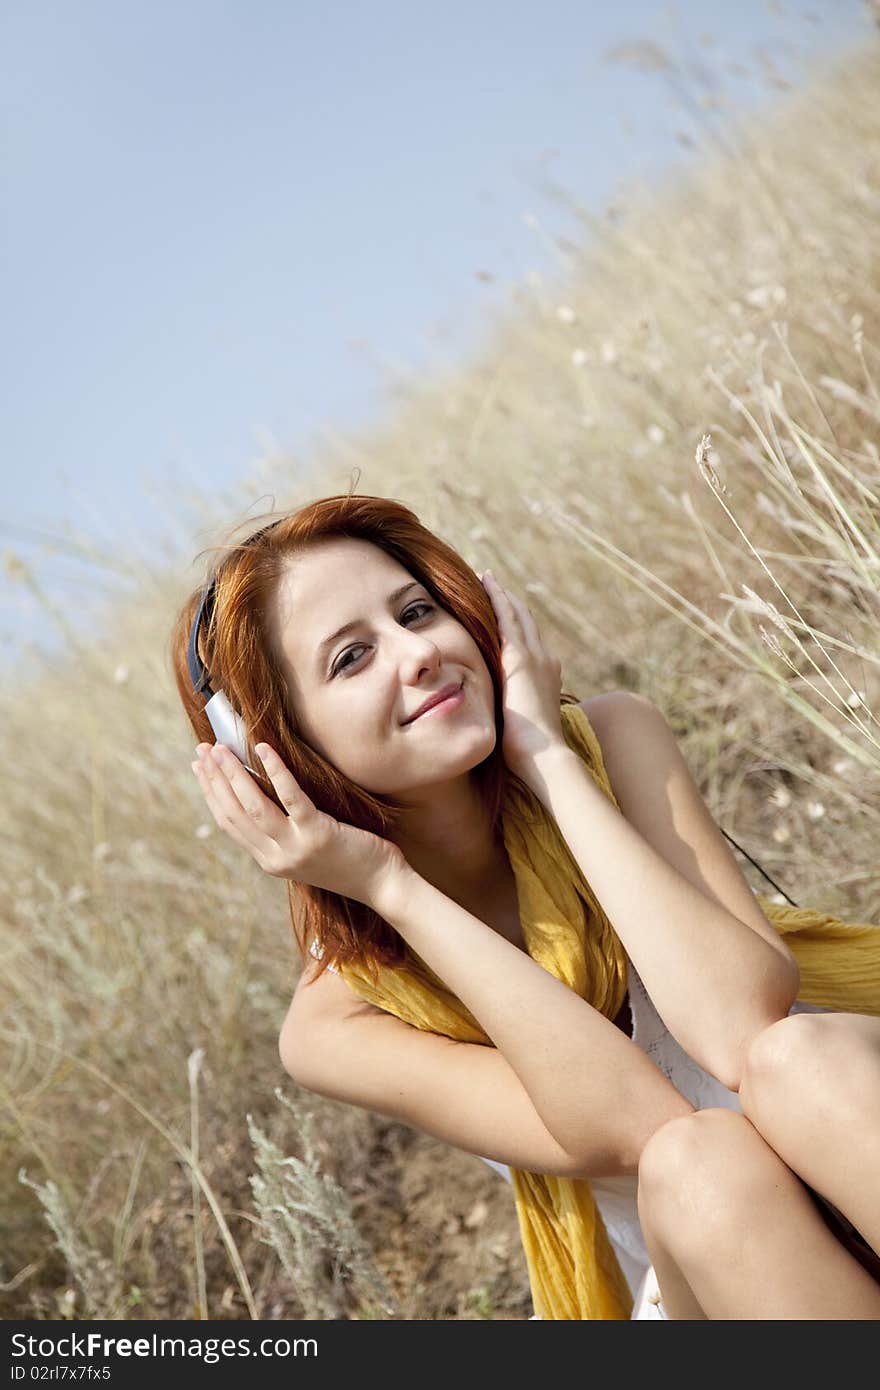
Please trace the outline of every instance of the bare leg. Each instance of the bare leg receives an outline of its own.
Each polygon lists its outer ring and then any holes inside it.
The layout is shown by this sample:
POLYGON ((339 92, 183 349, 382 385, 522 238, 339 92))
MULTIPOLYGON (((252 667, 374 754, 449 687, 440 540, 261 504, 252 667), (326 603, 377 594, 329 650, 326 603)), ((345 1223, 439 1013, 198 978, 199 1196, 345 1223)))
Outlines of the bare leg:
POLYGON ((644 1147, 639 1170, 639 1215, 659 1284, 669 1318, 750 1319, 880 1319, 880 1287, 830 1233, 801 1182, 743 1116, 729 1110, 707 1109, 663 1124, 644 1147))
POLYGON ((680 1267, 670 1252, 656 1236, 650 1235, 643 1216, 641 1223, 662 1297, 663 1310, 669 1320, 706 1320, 707 1316, 686 1279, 680 1267))
POLYGON ((844 1013, 810 1014, 793 1014, 766 1028, 751 1044, 739 1092, 743 1113, 792 1171, 843 1212, 874 1249, 880 1254, 880 1018, 844 1013))

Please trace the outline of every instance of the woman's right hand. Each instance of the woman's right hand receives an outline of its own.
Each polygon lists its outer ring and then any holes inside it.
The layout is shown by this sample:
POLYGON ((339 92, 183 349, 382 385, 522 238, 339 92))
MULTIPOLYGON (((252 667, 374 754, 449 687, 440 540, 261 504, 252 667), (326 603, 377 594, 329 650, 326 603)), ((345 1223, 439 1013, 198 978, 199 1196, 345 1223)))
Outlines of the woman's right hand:
POLYGON ((275 751, 267 748, 261 761, 287 815, 265 795, 234 753, 222 744, 199 744, 199 761, 192 764, 215 821, 234 841, 248 850, 261 868, 269 874, 328 890, 373 906, 392 877, 409 867, 401 850, 389 840, 336 819, 318 810, 275 751))

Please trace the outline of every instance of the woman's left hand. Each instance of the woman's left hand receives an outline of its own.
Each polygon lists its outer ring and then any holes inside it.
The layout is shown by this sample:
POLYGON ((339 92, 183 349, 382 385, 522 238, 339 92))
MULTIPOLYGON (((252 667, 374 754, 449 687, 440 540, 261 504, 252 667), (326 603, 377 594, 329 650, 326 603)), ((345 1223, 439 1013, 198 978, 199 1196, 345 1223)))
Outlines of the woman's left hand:
POLYGON ((503 710, 504 726, 502 748, 505 761, 512 771, 527 782, 538 755, 553 747, 567 747, 562 728, 560 706, 562 667, 560 659, 552 655, 544 645, 535 620, 526 604, 506 590, 490 571, 485 571, 481 578, 496 615, 502 642, 501 655, 503 671, 503 710))

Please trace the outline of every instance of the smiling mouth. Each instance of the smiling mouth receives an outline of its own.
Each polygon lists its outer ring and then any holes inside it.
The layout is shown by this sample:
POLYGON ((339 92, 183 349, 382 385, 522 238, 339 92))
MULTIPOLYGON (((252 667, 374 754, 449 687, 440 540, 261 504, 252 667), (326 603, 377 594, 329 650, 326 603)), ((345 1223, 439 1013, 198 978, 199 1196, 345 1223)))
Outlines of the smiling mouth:
POLYGON ((436 700, 406 721, 404 721, 404 727, 408 726, 427 715, 448 705, 450 702, 457 701, 458 697, 462 695, 464 682, 462 680, 457 687, 448 693, 442 700, 436 700))

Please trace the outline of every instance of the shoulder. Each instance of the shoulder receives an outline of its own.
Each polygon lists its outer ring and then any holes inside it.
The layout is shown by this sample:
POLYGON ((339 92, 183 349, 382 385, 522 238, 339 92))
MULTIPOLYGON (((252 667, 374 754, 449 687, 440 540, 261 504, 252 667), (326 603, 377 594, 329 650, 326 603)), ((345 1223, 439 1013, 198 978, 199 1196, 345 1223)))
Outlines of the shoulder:
POLYGON ((323 948, 313 940, 309 946, 309 952, 302 965, 284 1027, 289 1029, 292 1014, 296 1013, 297 1018, 308 1015, 310 1019, 318 1015, 334 1015, 341 1018, 366 1013, 380 1013, 385 1012, 361 998, 344 978, 340 970, 331 963, 324 972, 319 973, 319 963, 323 955, 323 948))
POLYGON ((658 766, 662 756, 675 742, 674 735, 661 710, 646 696, 626 690, 613 690, 578 702, 577 706, 585 715, 599 748, 607 777, 621 810, 642 784, 648 766, 658 766))
POLYGON ((606 691, 601 695, 592 695, 577 702, 577 708, 584 710, 585 715, 596 731, 624 726, 634 719, 638 719, 648 713, 658 716, 660 709, 645 695, 638 695, 633 691, 606 691))
POLYGON ((620 689, 599 694, 578 702, 577 707, 582 710, 600 742, 632 727, 635 722, 643 724, 647 721, 663 720, 662 713, 656 705, 645 696, 635 692, 620 689))

